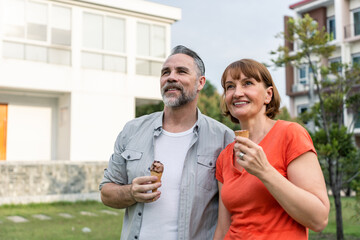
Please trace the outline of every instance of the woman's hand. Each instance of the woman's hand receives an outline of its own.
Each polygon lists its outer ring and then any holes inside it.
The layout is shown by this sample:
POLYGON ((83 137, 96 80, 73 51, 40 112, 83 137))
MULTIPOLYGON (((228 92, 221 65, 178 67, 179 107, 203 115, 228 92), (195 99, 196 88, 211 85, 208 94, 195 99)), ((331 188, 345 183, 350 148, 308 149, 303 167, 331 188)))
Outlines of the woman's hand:
POLYGON ((269 162, 264 151, 263 151, 262 147, 258 145, 249 139, 242 137, 236 137, 235 141, 234 149, 236 160, 247 172, 260 178, 262 174, 264 174, 273 168, 269 162))

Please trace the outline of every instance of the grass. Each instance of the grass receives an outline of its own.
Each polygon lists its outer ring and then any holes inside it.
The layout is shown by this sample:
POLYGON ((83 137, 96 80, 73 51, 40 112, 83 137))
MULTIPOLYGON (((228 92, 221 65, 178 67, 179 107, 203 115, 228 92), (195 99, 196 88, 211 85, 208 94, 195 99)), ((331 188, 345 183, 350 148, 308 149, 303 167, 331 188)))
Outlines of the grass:
POLYGON ((98 202, 92 201, 70 203, 68 202, 59 202, 47 204, 9 205, 0 206, 0 239, 9 240, 35 240, 48 239, 65 240, 100 239, 118 240, 120 236, 123 215, 124 211, 109 208, 98 202), (29 220, 28 222, 20 223, 13 223, 5 217, 14 215, 21 216, 29 220), (33 217, 34 214, 43 214, 51 217, 51 220, 40 220, 33 217), (67 219, 58 215, 60 213, 70 213, 74 218, 67 219), (120 213, 117 216, 104 213, 100 210, 109 210, 120 213), (94 213, 98 216, 85 216, 79 212, 84 211, 94 213), (82 229, 86 227, 92 230, 90 232, 83 232, 82 229))
MULTIPOLYGON (((118 240, 120 238, 123 214, 124 210, 118 210, 106 207, 102 203, 94 201, 86 201, 73 203, 67 202, 59 202, 47 204, 9 205, 0 206, 0 239, 9 240, 38 240, 47 239, 62 240, 103 239, 110 240, 114 239, 118 240), (30 222, 20 223, 13 223, 5 217, 16 215, 27 218, 30 222), (33 217, 34 214, 43 214, 51 217, 51 220, 39 220, 33 217), (68 213, 74 216, 74 218, 68 219, 62 217, 58 215, 60 213, 68 213), (98 216, 85 216, 80 214, 81 210, 94 213, 98 216), (100 210, 110 210, 119 213, 117 216, 104 213, 100 210), (85 233, 81 230, 85 227, 90 228, 91 232, 85 233)), ((344 232, 346 240, 360 240, 360 220, 355 218, 355 206, 356 202, 355 198, 342 198, 344 232)), ((335 209, 332 197, 331 200, 331 209, 329 217, 329 223, 322 233, 317 233, 310 231, 310 240, 336 240, 336 232, 335 209)))
MULTIPOLYGON (((348 240, 360 240, 360 222, 359 218, 356 218, 356 210, 355 212, 356 199, 353 197, 342 197, 342 208, 343 224, 345 239, 348 240)), ((324 240, 336 240, 336 228, 335 207, 334 200, 331 196, 330 200, 331 206, 329 217, 329 221, 327 226, 321 233, 317 233, 310 231, 310 235, 309 239, 324 240)))

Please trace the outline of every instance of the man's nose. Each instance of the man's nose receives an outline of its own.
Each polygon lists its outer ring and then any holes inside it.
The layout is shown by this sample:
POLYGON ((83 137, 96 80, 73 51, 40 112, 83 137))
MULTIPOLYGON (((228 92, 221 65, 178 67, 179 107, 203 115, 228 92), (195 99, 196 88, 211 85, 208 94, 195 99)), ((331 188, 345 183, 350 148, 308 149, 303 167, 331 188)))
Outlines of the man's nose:
POLYGON ((171 72, 168 76, 166 80, 168 82, 174 82, 178 81, 178 78, 176 73, 175 72, 171 72))

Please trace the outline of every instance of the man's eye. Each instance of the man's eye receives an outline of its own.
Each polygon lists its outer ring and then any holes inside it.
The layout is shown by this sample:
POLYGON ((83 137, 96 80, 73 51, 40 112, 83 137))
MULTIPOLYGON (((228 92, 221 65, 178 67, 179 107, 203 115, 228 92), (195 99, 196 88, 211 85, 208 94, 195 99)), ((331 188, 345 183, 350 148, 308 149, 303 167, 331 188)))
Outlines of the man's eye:
POLYGON ((163 76, 168 74, 170 72, 166 71, 163 71, 161 75, 163 76))

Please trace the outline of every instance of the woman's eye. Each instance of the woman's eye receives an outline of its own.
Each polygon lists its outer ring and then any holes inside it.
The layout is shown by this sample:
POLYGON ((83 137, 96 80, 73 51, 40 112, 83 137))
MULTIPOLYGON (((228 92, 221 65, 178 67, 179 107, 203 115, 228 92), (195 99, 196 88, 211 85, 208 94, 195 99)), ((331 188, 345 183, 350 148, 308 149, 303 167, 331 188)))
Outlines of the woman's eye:
POLYGON ((243 84, 247 85, 251 85, 254 84, 250 81, 247 81, 243 84))
POLYGON ((226 90, 231 89, 235 87, 232 85, 229 85, 225 88, 228 89, 226 90))

